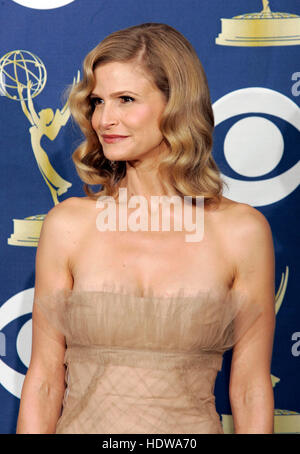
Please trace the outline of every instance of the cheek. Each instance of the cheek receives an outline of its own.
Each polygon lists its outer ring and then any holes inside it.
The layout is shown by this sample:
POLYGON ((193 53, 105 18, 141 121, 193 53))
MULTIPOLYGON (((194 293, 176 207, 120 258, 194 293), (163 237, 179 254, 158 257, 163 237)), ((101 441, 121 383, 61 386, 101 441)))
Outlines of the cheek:
POLYGON ((95 111, 92 115, 91 120, 91 125, 92 127, 96 132, 97 128, 97 117, 95 113, 95 111))
POLYGON ((144 130, 151 129, 158 127, 158 113, 152 109, 146 106, 138 106, 135 111, 125 117, 125 120, 127 124, 138 130, 139 129, 143 128, 144 130))

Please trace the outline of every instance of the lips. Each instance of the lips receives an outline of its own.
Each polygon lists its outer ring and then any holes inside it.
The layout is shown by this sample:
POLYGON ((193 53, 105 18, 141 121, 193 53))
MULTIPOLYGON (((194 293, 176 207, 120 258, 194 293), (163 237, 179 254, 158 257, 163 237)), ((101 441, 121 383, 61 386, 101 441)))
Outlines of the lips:
POLYGON ((111 144, 119 142, 126 139, 129 136, 113 135, 104 135, 102 136, 105 143, 111 144))
POLYGON ((104 135, 101 137, 110 139, 117 138, 124 138, 129 136, 115 135, 104 135))

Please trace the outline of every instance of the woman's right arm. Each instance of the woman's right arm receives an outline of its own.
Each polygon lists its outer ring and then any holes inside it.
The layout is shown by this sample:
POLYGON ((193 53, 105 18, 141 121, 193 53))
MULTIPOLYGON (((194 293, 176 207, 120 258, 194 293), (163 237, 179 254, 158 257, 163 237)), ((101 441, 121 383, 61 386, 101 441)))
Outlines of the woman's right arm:
POLYGON ((36 298, 42 298, 49 295, 58 290, 73 288, 73 279, 69 267, 69 256, 71 241, 70 225, 71 211, 74 207, 72 200, 68 199, 51 208, 43 223, 36 256, 35 273, 35 287, 32 317, 32 347, 30 364, 23 384, 16 433, 21 434, 40 434, 55 433, 56 424, 61 413, 62 403, 65 387, 64 378, 65 374, 64 357, 66 345, 64 335, 53 326, 47 319, 40 308, 35 302, 36 298))

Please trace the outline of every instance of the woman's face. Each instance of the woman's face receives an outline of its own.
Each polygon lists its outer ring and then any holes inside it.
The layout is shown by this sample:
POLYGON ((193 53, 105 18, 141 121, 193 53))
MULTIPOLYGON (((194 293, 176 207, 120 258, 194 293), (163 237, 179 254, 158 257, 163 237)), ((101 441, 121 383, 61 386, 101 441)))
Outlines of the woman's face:
POLYGON ((157 89, 138 64, 132 62, 128 63, 110 62, 97 67, 94 72, 96 83, 90 98, 94 110, 92 116, 92 126, 96 133, 103 148, 104 155, 110 160, 139 160, 145 157, 151 157, 164 148, 163 136, 159 128, 159 120, 166 104, 165 98, 162 92, 157 89), (122 137, 108 137, 113 135, 122 137))

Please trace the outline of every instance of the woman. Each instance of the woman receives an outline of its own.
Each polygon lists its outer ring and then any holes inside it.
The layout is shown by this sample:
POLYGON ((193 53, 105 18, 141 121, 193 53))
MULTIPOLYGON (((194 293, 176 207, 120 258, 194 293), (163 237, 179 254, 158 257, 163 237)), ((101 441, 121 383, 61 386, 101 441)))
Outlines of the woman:
MULTIPOLYGON (((233 347, 229 390, 235 433, 273 433, 273 394, 270 373, 275 317, 274 300, 274 254, 270 227, 263 214, 246 204, 236 203, 222 196, 222 180, 212 156, 213 113, 205 74, 193 46, 177 31, 168 25, 147 23, 116 32, 104 39, 85 59, 83 79, 70 93, 70 110, 87 138, 72 155, 88 197, 68 199, 51 209, 43 224, 36 260, 32 355, 22 392, 17 433, 224 433, 216 410, 213 392, 216 375, 221 370, 223 352, 233 347), (154 196, 192 197, 192 213, 197 216, 197 197, 203 197, 204 234, 200 241, 186 241, 186 229, 164 230, 160 221, 158 230, 116 229, 110 217, 106 231, 102 215, 109 207, 126 208, 128 217, 132 216, 135 198, 151 203, 154 196), (102 184, 102 190, 94 193, 88 185, 102 184), (120 190, 127 191, 128 200, 121 201, 120 190), (108 205, 103 204, 102 194, 107 197, 108 205)), ((175 208, 169 213, 169 219, 179 221, 175 208)), ((119 226, 121 211, 115 210, 115 220, 119 226)), ((143 215, 151 213, 147 202, 143 215)))

